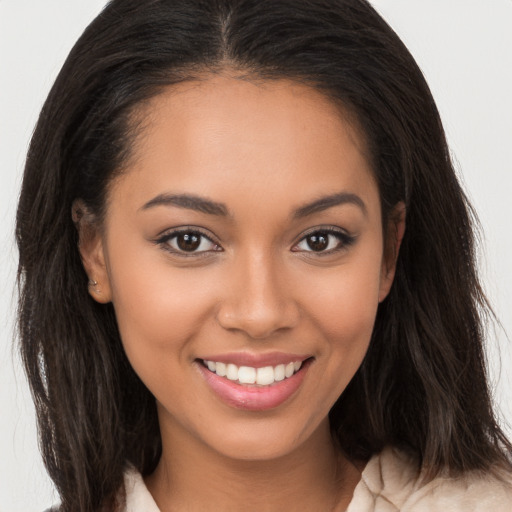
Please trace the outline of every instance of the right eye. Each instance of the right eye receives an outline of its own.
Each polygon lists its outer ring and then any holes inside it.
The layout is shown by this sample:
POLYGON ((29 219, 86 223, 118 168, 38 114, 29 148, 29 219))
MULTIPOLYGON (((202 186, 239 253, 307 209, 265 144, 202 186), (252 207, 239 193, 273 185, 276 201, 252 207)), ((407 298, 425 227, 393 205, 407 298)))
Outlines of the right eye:
POLYGON ((185 256, 191 256, 208 252, 216 252, 222 250, 219 245, 214 242, 204 234, 198 231, 192 230, 180 230, 167 233, 156 241, 156 242, 164 248, 164 249, 176 254, 181 254, 185 256))

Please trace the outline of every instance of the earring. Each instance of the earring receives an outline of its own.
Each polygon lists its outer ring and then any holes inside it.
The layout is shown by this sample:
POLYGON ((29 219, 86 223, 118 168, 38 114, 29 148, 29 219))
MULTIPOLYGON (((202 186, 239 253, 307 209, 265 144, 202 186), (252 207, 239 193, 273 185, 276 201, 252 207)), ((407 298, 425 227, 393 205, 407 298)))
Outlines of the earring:
POLYGON ((101 292, 97 289, 96 289, 98 282, 94 280, 90 279, 88 283, 88 287, 91 288, 93 288, 95 293, 99 294, 101 292))

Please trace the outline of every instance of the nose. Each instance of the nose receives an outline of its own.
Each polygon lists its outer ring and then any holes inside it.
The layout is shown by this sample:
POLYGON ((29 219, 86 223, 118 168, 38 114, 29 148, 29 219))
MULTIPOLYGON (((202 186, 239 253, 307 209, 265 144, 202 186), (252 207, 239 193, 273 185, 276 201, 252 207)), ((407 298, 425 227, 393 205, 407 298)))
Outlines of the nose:
POLYGON ((223 295, 223 299, 217 313, 217 320, 225 330, 242 332, 247 336, 253 339, 263 339, 268 338, 277 332, 289 330, 296 326, 299 320, 299 307, 293 296, 293 284, 286 275, 273 260, 271 256, 252 251, 245 256, 240 256, 234 267, 230 269, 223 295))

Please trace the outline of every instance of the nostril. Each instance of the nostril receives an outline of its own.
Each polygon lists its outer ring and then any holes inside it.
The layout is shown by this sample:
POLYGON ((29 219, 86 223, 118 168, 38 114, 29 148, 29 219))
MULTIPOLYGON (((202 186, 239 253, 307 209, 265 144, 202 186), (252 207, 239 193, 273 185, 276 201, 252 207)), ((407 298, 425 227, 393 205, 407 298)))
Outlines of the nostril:
POLYGON ((299 313, 298 309, 293 303, 272 306, 268 305, 258 305, 250 307, 240 302, 232 304, 223 304, 217 314, 217 321, 224 330, 244 332, 249 337, 255 340, 262 340, 270 337, 275 334, 287 331, 293 328, 298 324, 299 318, 299 313))

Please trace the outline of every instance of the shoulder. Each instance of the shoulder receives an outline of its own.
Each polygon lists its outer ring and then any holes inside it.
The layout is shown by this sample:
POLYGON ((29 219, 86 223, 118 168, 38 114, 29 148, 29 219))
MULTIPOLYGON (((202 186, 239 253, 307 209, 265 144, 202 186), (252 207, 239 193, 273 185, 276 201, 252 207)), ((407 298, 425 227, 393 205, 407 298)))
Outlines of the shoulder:
POLYGON ((510 512, 512 508, 512 474, 504 474, 502 481, 490 475, 472 472, 460 478, 438 477, 426 484, 422 484, 417 463, 413 458, 392 448, 388 448, 371 459, 362 474, 362 478, 355 491, 353 500, 347 512, 372 511, 428 512, 439 511, 462 512, 510 512))
POLYGON ((147 512, 159 512, 159 509, 145 484, 142 476, 136 469, 131 468, 125 473, 124 480, 124 505, 120 507, 122 512, 138 512, 142 511, 147 512))
MULTIPOLYGON (((119 512, 160 512, 160 511, 144 482, 142 475, 134 467, 129 467, 125 472, 123 485, 116 497, 116 504, 115 509, 119 512)), ((59 512, 59 507, 53 507, 43 512, 59 512)))
POLYGON ((404 512, 411 510, 418 512, 436 510, 487 512, 512 512, 512 475, 505 475, 502 481, 493 476, 480 473, 469 473, 463 477, 455 478, 437 478, 428 484, 419 488, 408 497, 403 507, 404 512))

